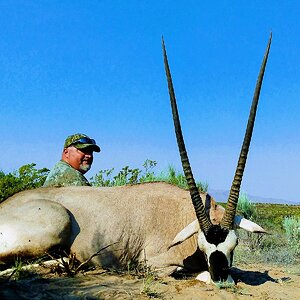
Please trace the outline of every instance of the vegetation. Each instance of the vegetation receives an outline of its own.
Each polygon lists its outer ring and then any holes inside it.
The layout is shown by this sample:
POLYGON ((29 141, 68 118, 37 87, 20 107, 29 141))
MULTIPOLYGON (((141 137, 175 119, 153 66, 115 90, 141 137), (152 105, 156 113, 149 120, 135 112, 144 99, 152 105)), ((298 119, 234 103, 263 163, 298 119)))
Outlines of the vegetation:
POLYGON ((240 263, 261 262, 268 263, 272 263, 284 265, 299 263, 300 259, 300 206, 293 205, 295 206, 276 204, 255 204, 250 201, 247 196, 242 195, 239 201, 238 212, 257 223, 266 229, 269 234, 265 234, 249 233, 242 230, 238 231, 240 242, 235 252, 235 262, 240 263))
MULTIPOLYGON (((117 186, 129 184, 135 184, 147 182, 164 181, 181 187, 187 189, 187 183, 185 177, 182 173, 176 171, 175 167, 169 166, 167 171, 160 172, 159 174, 155 174, 153 170, 156 166, 158 162, 148 159, 142 164, 143 169, 135 168, 131 168, 128 166, 123 167, 115 176, 114 173, 114 168, 105 170, 101 170, 93 177, 90 180, 91 185, 96 186, 117 186)), ((37 188, 42 186, 49 172, 48 168, 37 169, 36 164, 32 163, 21 166, 17 171, 5 174, 3 171, 0 171, 0 202, 1 202, 14 194, 21 191, 37 188)), ((208 187, 207 183, 197 182, 197 186, 201 191, 206 192, 208 187)))
POLYGON ((13 280, 17 281, 18 280, 29 278, 34 276, 35 274, 36 276, 36 272, 31 266, 26 263, 25 263, 21 260, 22 259, 17 257, 15 260, 12 270, 11 274, 8 276, 7 281, 13 280))
POLYGON ((143 294, 147 296, 149 298, 161 298, 162 295, 156 290, 155 285, 156 281, 155 283, 156 278, 151 274, 150 273, 147 277, 143 278, 143 282, 141 290, 141 294, 143 294))
POLYGON ((285 217, 283 221, 283 228, 284 228, 287 239, 290 246, 294 251, 296 254, 300 255, 300 217, 297 217, 294 216, 290 217, 285 217))
POLYGON ((239 198, 237 207, 237 211, 241 214, 246 218, 250 220, 254 220, 256 217, 257 213, 255 204, 251 202, 247 195, 248 194, 242 193, 239 198))
POLYGON ((11 276, 12 278, 13 276, 15 280, 18 280, 22 278, 23 277, 24 271, 22 270, 23 264, 22 260, 18 258, 16 258, 14 268, 14 270, 11 276))
POLYGON ((109 169, 105 170, 100 170, 95 176, 90 179, 90 183, 94 186, 106 186, 110 187, 113 186, 117 186, 129 184, 135 184, 145 182, 155 181, 155 175, 152 169, 157 165, 156 161, 149 160, 147 159, 142 166, 143 166, 144 170, 141 170, 137 168, 130 169, 128 165, 124 167, 113 177, 114 168, 109 169))
MULTIPOLYGON (((128 166, 123 167, 115 176, 113 176, 114 168, 109 169, 105 170, 100 170, 90 181, 93 186, 118 186, 128 184, 135 184, 147 182, 163 181, 180 187, 186 189, 188 188, 186 179, 184 175, 176 170, 173 166, 169 166, 167 170, 163 171, 156 175, 153 170, 156 166, 158 162, 151 160, 147 159, 143 164, 143 169, 131 168, 128 166)), ((208 188, 208 183, 197 182, 196 184, 200 191, 206 192, 208 188)))
POLYGON ((18 192, 25 190, 37 188, 43 185, 44 182, 49 171, 48 168, 36 169, 36 164, 32 163, 31 164, 27 164, 19 168, 18 171, 6 174, 2 171, 0 171, 0 202, 6 199, 12 195, 18 192))
POLYGON ((276 231, 282 231, 283 229, 283 221, 285 217, 293 216, 298 217, 300 217, 300 206, 295 205, 277 204, 269 204, 263 203, 265 204, 256 204, 256 208, 257 212, 256 220, 258 220, 262 226, 266 227, 267 229, 271 229, 275 232, 276 231))
POLYGON ((222 289, 231 290, 232 292, 236 292, 237 289, 235 284, 233 281, 232 283, 224 281, 218 281, 220 282, 216 282, 216 286, 218 289, 222 289))

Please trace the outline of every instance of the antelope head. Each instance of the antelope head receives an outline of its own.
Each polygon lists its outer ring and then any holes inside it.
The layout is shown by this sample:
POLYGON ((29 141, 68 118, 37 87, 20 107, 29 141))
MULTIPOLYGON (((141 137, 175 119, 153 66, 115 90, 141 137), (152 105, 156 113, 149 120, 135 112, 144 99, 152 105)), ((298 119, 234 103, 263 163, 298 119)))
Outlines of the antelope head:
POLYGON ((168 85, 173 118, 176 137, 183 169, 188 185, 192 201, 199 225, 201 230, 198 235, 198 247, 205 255, 208 267, 208 272, 201 273, 199 279, 208 283, 212 280, 213 282, 224 281, 233 281, 230 275, 230 269, 232 265, 233 256, 233 252, 238 242, 236 234, 233 227, 239 195, 242 178, 245 167, 255 120, 258 102, 264 74, 269 52, 272 38, 271 33, 268 43, 257 80, 245 135, 229 195, 225 212, 220 224, 214 226, 206 214, 204 206, 201 200, 200 195, 195 183, 184 142, 178 112, 176 100, 165 47, 164 40, 162 42, 164 62, 168 85))

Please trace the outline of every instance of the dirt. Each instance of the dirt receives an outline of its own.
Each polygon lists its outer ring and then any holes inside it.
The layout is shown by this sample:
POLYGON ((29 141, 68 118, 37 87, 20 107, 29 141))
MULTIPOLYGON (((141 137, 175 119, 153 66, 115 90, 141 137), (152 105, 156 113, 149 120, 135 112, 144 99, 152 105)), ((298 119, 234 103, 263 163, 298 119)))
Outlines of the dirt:
POLYGON ((147 299, 151 298, 164 299, 260 299, 300 299, 300 277, 299 266, 294 266, 294 270, 272 266, 256 264, 234 267, 232 273, 237 285, 222 288, 211 285, 207 285, 193 279, 193 277, 177 279, 171 277, 157 278, 149 275, 139 276, 126 273, 120 274, 99 269, 78 274, 74 277, 59 276, 48 269, 41 269, 36 271, 36 274, 26 279, 15 280, 2 277, 0 280, 0 300, 13 299, 90 299, 147 299))

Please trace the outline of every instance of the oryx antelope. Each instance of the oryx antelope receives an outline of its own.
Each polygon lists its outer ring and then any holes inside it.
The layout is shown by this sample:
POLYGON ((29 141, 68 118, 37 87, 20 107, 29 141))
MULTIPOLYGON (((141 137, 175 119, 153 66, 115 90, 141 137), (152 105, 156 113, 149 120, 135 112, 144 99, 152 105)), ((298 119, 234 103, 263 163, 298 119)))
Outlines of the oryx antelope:
POLYGON ((237 238, 233 228, 234 224, 253 232, 264 232, 263 227, 235 215, 241 181, 250 142, 261 85, 271 42, 270 38, 258 79, 244 141, 229 197, 226 210, 220 206, 207 194, 199 194, 195 184, 185 149, 180 126, 173 87, 165 47, 163 42, 163 52, 176 134, 184 171, 189 185, 189 192, 169 184, 160 182, 110 188, 80 187, 43 188, 21 192, 4 201, 0 206, 0 261, 8 262, 17 257, 31 257, 40 255, 58 247, 63 247, 76 255, 77 259, 84 261, 106 246, 111 245, 92 259, 92 263, 103 266, 120 266, 132 262, 143 262, 163 275, 172 273, 180 267, 193 272, 201 272, 197 278, 208 283, 211 281, 230 280, 230 269, 232 261, 233 251, 237 244, 237 238))

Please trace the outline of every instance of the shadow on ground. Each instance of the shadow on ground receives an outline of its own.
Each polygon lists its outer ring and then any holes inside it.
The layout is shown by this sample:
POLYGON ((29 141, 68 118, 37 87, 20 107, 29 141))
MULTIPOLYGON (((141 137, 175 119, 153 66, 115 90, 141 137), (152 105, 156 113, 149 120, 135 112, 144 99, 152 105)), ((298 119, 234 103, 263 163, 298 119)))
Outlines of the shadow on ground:
POLYGON ((278 283, 279 280, 284 281, 290 280, 289 279, 289 277, 284 277, 280 279, 275 279, 270 276, 267 271, 262 272, 258 271, 253 271, 245 270, 234 268, 232 268, 232 276, 235 281, 236 282, 240 282, 244 283, 248 285, 255 286, 261 285, 267 282, 271 282, 278 283))

